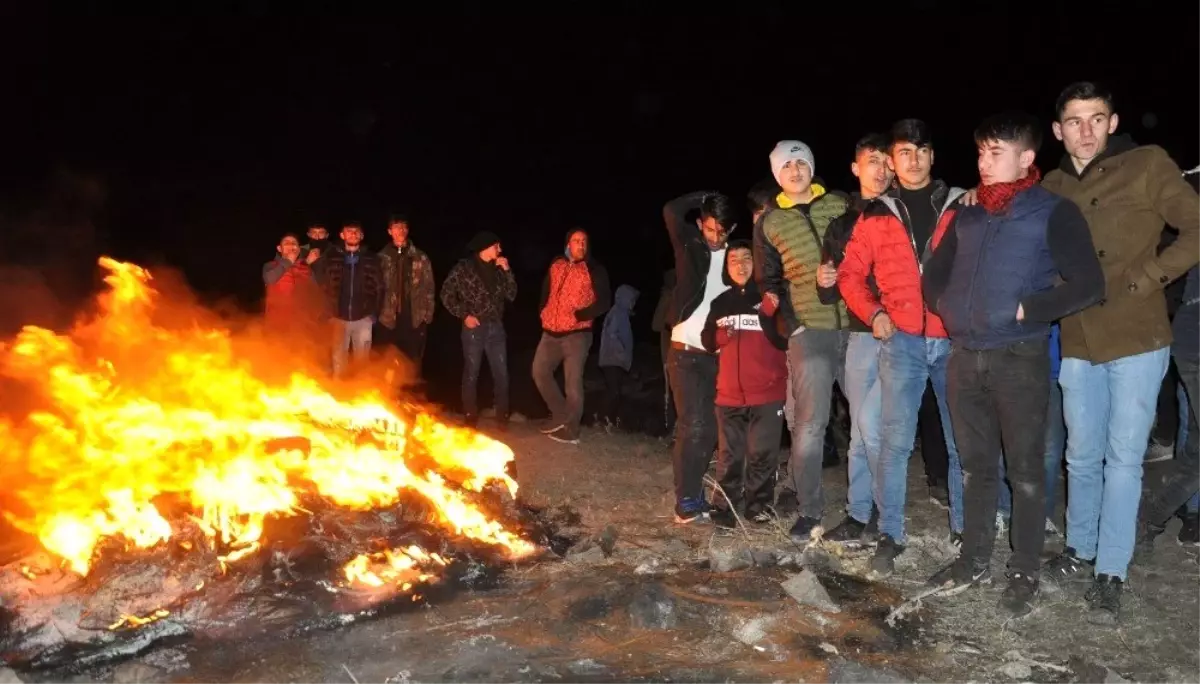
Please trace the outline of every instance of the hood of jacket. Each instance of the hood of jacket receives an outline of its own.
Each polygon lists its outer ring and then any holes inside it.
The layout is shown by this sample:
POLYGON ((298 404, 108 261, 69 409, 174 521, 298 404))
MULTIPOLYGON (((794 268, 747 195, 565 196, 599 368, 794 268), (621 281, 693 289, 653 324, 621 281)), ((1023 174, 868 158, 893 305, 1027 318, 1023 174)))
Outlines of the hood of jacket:
POLYGON ((623 284, 616 289, 614 296, 614 303, 613 308, 621 308, 627 310, 633 309, 640 295, 639 291, 631 285, 623 284))

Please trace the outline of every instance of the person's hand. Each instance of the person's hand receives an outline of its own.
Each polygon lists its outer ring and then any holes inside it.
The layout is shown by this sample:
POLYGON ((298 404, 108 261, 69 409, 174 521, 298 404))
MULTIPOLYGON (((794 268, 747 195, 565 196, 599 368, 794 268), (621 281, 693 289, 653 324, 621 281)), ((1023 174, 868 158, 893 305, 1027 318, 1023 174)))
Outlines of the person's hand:
POLYGON ((774 315, 778 308, 779 304, 779 297, 774 293, 767 292, 762 298, 762 305, 761 309, 764 314, 768 316, 774 315))
POLYGON ((320 250, 315 248, 309 249, 306 259, 306 264, 311 265, 320 258, 320 250))
POLYGON ((506 257, 501 256, 494 259, 497 266, 506 271, 510 271, 510 266, 508 261, 506 257))
POLYGON ((480 321, 473 315, 469 315, 464 318, 464 323, 468 329, 474 329, 480 325, 480 321))
POLYGON ((829 288, 835 286, 837 282, 837 270, 831 262, 820 264, 817 273, 816 281, 818 286, 822 288, 829 288))
POLYGON ((968 190, 962 195, 960 197, 958 201, 962 206, 967 207, 975 206, 978 202, 978 195, 976 187, 968 190))
POLYGON ((1025 317, 1025 313, 1023 309, 1023 305, 1019 303, 1018 308, 1016 314, 1016 320, 1019 322, 1023 321, 1025 317))
POLYGON ((872 325, 873 335, 876 339, 883 340, 887 340, 895 333, 896 329, 889 316, 885 312, 881 312, 873 318, 872 325))

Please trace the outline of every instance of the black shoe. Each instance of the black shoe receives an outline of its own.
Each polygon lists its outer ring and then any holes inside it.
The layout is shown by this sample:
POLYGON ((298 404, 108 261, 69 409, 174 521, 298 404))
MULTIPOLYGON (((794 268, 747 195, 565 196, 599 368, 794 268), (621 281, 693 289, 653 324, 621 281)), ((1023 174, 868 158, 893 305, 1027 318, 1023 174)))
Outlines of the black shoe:
POLYGON ((1178 534, 1177 539, 1178 543, 1182 545, 1200 545, 1200 514, 1189 514, 1182 517, 1182 525, 1178 534))
POLYGON ((724 529, 736 529, 738 525, 737 519, 732 509, 724 508, 715 509, 709 514, 709 518, 716 527, 724 529))
POLYGON ((770 511, 765 508, 755 506, 747 508, 745 516, 746 520, 752 523, 759 524, 766 524, 772 522, 775 518, 770 511))
POLYGON ((1032 610, 1032 602, 1039 592, 1039 584, 1037 579, 1020 572, 1014 572, 1009 575, 1007 586, 998 603, 998 608, 1007 612, 1014 617, 1021 617, 1029 614, 1032 610))
POLYGON ((797 496, 795 492, 791 490, 782 490, 778 497, 774 508, 777 516, 782 517, 786 517, 796 512, 799 508, 799 504, 797 496))
POLYGON ((1100 574, 1095 579, 1092 586, 1085 595, 1085 600, 1089 603, 1088 622, 1097 625, 1115 625, 1119 620, 1121 595, 1123 590, 1123 581, 1119 578, 1110 575, 1100 574))
POLYGON ((929 481, 928 489, 930 501, 939 507, 945 510, 949 510, 950 506, 947 483, 940 481, 929 481))
POLYGON ((949 536, 949 544, 961 552, 963 541, 963 532, 951 532, 949 536))
POLYGON ((891 575, 894 571, 894 563, 896 558, 904 552, 906 547, 897 543, 890 535, 884 534, 880 537, 874 556, 871 561, 871 569, 878 577, 885 577, 891 575))
POLYGON ((862 546, 862 538, 868 524, 858 521, 848 515, 844 520, 829 531, 823 535, 823 540, 841 543, 847 546, 862 546))
POLYGON ((578 430, 571 431, 567 426, 561 426, 555 430, 546 434, 551 440, 565 444, 578 445, 580 442, 578 430))
POLYGON ((880 536, 878 521, 879 515, 877 510, 873 509, 871 516, 865 528, 861 537, 864 546, 874 545, 878 543, 880 536))
POLYGON ((991 584, 992 576, 990 567, 986 562, 980 563, 960 557, 952 563, 946 566, 929 578, 926 586, 933 587, 941 587, 941 596, 953 596, 961 593, 974 586, 991 584))
POLYGON ((800 516, 789 531, 789 537, 795 544, 806 545, 811 541, 811 534, 813 529, 820 525, 820 519, 800 516))
POLYGON ((1046 562, 1043 566, 1042 574, 1052 580, 1060 582, 1071 580, 1084 573, 1095 562, 1077 558, 1075 549, 1067 546, 1060 554, 1046 562))
POLYGON ((674 510, 674 521, 678 524, 689 524, 697 522, 706 522, 710 514, 710 509, 708 504, 702 498, 698 499, 686 498, 677 503, 674 510))

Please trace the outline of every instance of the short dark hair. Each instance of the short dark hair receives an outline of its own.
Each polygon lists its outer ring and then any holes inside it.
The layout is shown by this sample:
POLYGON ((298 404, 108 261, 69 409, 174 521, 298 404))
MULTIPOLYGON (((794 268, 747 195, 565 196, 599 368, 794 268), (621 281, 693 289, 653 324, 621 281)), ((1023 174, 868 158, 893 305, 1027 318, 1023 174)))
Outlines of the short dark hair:
POLYGON ((769 206, 773 200, 779 193, 781 189, 773 177, 767 177, 754 184, 747 193, 747 198, 748 208, 751 213, 764 209, 769 206))
POLYGON ((1102 100, 1108 107, 1111 112, 1116 112, 1115 101, 1111 91, 1099 84, 1089 81, 1079 81, 1070 84, 1062 90, 1057 99, 1055 105, 1056 121, 1061 121, 1067 105, 1073 100, 1088 100, 1097 99, 1102 100))
POLYGON ((357 221, 346 221, 341 228, 343 231, 351 228, 359 230, 360 232, 364 232, 361 222, 357 221))
POLYGON ((294 238, 299 244, 300 240, 299 235, 289 232, 282 235, 280 239, 278 244, 282 244, 282 242, 288 238, 294 238))
POLYGON ((923 120, 912 118, 899 120, 892 126, 887 150, 890 152, 895 145, 903 143, 910 143, 918 148, 925 147, 933 149, 931 134, 929 127, 923 120))
POLYGON ((403 223, 407 224, 411 221, 407 212, 399 211, 390 213, 388 217, 388 226, 398 223, 403 223))
POLYGON ((1018 111, 1006 111, 989 117, 983 120, 974 131, 974 140, 977 146, 983 145, 990 141, 994 141, 1019 144, 1023 149, 1029 149, 1036 153, 1039 149, 1042 141, 1042 136, 1039 124, 1036 118, 1026 113, 1018 111))
POLYGON ((855 159, 865 151, 879 151, 884 153, 888 153, 890 148, 890 141, 888 137, 881 133, 868 133, 857 141, 855 145, 854 154, 855 159))
POLYGON ((730 198, 720 193, 713 193, 705 196, 702 200, 700 212, 701 219, 713 218, 720 226, 728 231, 737 223, 737 213, 730 198))
POLYGON ((732 240, 727 243, 727 254, 735 250, 743 249, 753 251, 753 246, 751 240, 741 239, 736 240, 732 240))

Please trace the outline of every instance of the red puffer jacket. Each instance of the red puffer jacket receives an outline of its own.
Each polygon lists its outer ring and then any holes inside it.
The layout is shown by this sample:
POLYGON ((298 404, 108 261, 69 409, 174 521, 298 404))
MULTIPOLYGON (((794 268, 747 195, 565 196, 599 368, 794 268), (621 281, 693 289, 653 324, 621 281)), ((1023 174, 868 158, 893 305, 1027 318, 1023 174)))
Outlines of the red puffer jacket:
POLYGON ((946 210, 940 217, 929 245, 918 251, 910 232, 891 203, 893 198, 883 197, 869 205, 858 220, 846 249, 844 259, 838 268, 837 280, 840 293, 853 314, 869 324, 878 311, 886 312, 897 329, 909 334, 945 338, 947 334, 940 318, 925 308, 922 292, 919 253, 927 257, 938 243, 953 219, 955 210, 946 210), (872 274, 880 296, 875 295, 867 281, 872 274))

